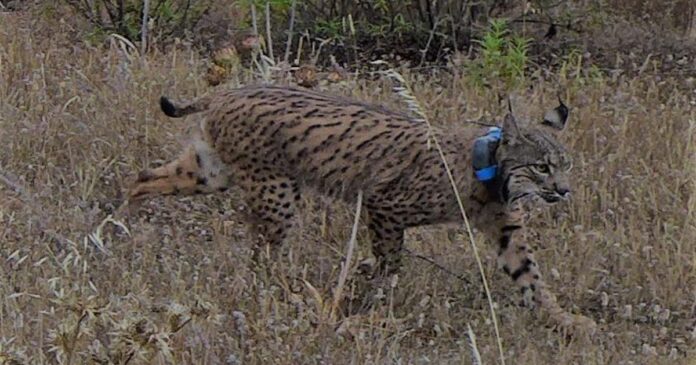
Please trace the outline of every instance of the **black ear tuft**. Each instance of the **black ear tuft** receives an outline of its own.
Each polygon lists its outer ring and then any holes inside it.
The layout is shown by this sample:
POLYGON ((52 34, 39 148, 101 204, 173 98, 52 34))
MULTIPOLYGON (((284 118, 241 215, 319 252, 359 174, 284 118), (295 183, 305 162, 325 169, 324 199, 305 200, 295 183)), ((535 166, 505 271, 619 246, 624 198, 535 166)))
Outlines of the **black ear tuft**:
POLYGON ((179 115, 178 111, 176 107, 167 97, 163 96, 160 99, 160 105, 161 109, 164 113, 166 115, 170 117, 179 117, 179 115))
POLYGON ((547 112, 542 123, 543 124, 559 130, 561 130, 564 128, 569 115, 569 108, 564 104, 562 100, 559 95, 558 99, 559 101, 559 106, 547 112))

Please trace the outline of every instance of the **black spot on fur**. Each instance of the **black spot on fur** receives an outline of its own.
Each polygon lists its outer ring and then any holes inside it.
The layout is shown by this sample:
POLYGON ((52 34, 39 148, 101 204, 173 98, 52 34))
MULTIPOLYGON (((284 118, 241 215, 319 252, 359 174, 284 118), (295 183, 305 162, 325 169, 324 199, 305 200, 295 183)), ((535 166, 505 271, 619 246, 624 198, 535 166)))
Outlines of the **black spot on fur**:
POLYGON ((382 137, 391 133, 390 131, 383 131, 378 134, 373 136, 357 145, 355 149, 359 150, 363 148, 367 145, 373 142, 382 137))
POLYGON ((510 232, 521 229, 522 227, 519 225, 505 225, 502 229, 502 231, 503 233, 510 232))
POLYGON ((160 99, 160 105, 161 109, 164 113, 166 115, 173 118, 179 117, 181 116, 178 109, 176 107, 167 97, 163 96, 160 99))
POLYGON ((499 249, 501 254, 508 248, 510 240, 510 238, 508 235, 504 235, 500 237, 499 244, 499 249))
MULTIPOLYGON (((318 108, 315 108, 307 112, 303 115, 304 118, 308 118, 313 116, 320 112, 318 108)), ((305 134, 308 134, 308 132, 305 132, 305 134)))
POLYGON ((144 170, 140 172, 137 177, 136 182, 140 183, 141 182, 146 182, 154 178, 154 174, 149 170, 144 170))
POLYGON ((511 274, 510 274, 513 280, 517 280, 518 279, 524 274, 530 271, 531 270, 530 266, 534 263, 531 260, 527 259, 522 263, 522 266, 516 270, 511 274))

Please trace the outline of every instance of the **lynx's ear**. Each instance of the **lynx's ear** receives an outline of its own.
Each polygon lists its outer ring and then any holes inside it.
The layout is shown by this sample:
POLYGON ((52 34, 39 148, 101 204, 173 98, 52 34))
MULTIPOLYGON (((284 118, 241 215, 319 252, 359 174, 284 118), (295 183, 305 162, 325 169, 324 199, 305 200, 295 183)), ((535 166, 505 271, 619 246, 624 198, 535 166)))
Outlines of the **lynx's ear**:
POLYGON ((564 104, 562 100, 559 95, 558 99, 560 105, 546 113, 542 122, 543 125, 551 127, 557 130, 561 130, 565 127, 567 119, 568 119, 569 111, 568 107, 564 104))
POLYGON ((521 137, 521 133, 519 127, 513 114, 510 100, 508 97, 508 112, 504 117, 502 130, 503 132, 503 138, 504 142, 509 143, 513 143, 521 137))

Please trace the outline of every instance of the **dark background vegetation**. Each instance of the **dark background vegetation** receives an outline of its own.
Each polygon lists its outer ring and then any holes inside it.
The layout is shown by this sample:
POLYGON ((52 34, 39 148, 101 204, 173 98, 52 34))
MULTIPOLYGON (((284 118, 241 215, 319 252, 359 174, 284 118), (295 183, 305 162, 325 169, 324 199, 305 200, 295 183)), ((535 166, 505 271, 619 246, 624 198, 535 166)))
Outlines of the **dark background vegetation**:
MULTIPOLYGON (((301 34, 305 36, 305 50, 324 42, 327 53, 337 58, 341 64, 357 65, 362 61, 392 57, 418 64, 425 62, 442 63, 457 52, 474 53, 478 52, 476 42, 487 29, 490 19, 506 18, 510 30, 530 41, 532 60, 543 66, 552 61, 547 56, 588 49, 606 67, 613 66, 600 53, 614 52, 631 53, 638 57, 652 53, 656 57, 667 56, 666 50, 678 52, 680 47, 670 44, 683 37, 696 38, 696 3, 689 0, 580 0, 570 1, 538 0, 534 1, 490 0, 471 1, 457 0, 389 0, 361 1, 329 0, 240 0, 151 0, 149 8, 150 38, 155 46, 167 46, 175 39, 187 39, 196 47, 209 52, 224 46, 238 33, 252 30, 251 9, 256 7, 257 31, 265 38, 265 5, 270 4, 273 45, 277 54, 282 54, 287 44, 289 18, 294 4, 295 22, 293 29, 296 34, 290 48, 296 51, 301 34)), ((142 40, 143 0, 59 0, 43 7, 49 8, 68 3, 79 17, 87 21, 87 28, 80 28, 82 38, 97 43, 110 33, 115 32, 135 42, 142 40)), ((38 1, 7 1, 6 9, 22 9, 38 1)), ((682 52, 694 51, 688 45, 682 52)))

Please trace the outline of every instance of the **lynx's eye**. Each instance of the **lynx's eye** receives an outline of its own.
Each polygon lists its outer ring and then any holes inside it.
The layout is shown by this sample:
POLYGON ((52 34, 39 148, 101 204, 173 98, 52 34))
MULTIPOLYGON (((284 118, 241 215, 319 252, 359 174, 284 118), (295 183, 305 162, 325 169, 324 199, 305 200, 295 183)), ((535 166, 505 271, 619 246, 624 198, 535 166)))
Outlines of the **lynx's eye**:
POLYGON ((538 173, 543 174, 549 174, 550 172, 550 166, 547 164, 536 164, 535 166, 534 164, 534 168, 538 173))

